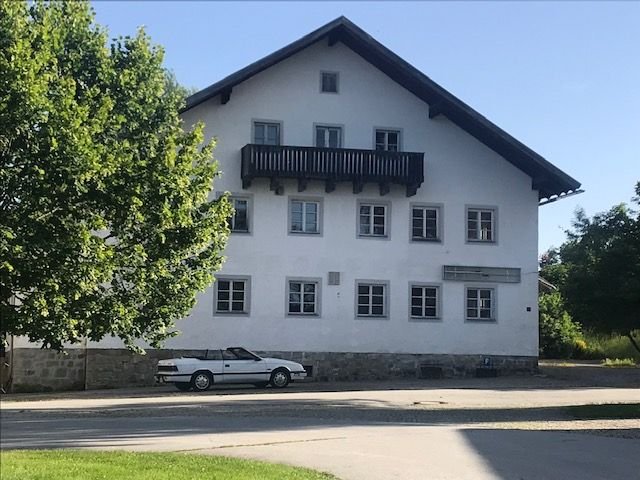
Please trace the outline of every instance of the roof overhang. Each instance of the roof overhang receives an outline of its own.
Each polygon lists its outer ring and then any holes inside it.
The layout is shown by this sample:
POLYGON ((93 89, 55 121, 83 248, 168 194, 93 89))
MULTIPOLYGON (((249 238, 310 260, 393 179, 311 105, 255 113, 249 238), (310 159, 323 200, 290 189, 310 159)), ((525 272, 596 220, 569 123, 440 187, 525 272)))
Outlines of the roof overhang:
POLYGON ((340 41, 402 86, 424 101, 429 105, 429 118, 435 118, 440 115, 444 116, 504 158, 532 178, 532 188, 537 191, 542 204, 581 192, 580 183, 493 123, 387 48, 345 17, 340 17, 296 41, 188 97, 183 111, 188 110, 214 97, 220 96, 221 104, 229 101, 233 87, 279 62, 284 60, 317 42, 326 39, 330 46, 340 41))

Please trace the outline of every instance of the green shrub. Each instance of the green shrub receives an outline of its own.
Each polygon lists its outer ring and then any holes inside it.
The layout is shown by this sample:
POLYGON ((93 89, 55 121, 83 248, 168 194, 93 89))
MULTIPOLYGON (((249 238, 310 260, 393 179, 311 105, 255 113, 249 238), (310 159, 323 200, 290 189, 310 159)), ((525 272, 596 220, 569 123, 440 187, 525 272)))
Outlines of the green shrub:
POLYGON ((552 292, 554 293, 542 294, 539 298, 539 355, 543 358, 570 358, 576 349, 576 343, 582 338, 580 325, 573 321, 564 306, 563 300, 559 292, 552 292))
POLYGON ((583 338, 580 338, 575 341, 573 355, 574 358, 585 358, 589 353, 589 346, 583 338))

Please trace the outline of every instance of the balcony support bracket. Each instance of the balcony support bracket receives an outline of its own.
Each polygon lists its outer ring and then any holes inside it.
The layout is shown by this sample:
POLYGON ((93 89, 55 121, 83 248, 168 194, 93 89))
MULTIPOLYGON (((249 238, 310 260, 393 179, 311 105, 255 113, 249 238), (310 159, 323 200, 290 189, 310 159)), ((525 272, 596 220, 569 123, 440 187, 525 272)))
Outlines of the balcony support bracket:
POLYGON ((251 188, 250 187, 252 183, 252 178, 248 176, 244 176, 242 179, 242 188, 245 189, 251 188))
POLYGON ((359 180, 355 180, 354 182, 353 180, 353 192, 354 194, 358 194, 362 192, 364 187, 364 182, 359 180))
POLYGON ((406 187, 406 196, 409 197, 413 196, 417 194, 417 191, 420 185, 416 184, 408 184, 406 187))
POLYGON ((327 179, 325 183, 325 191, 326 193, 330 193, 334 191, 336 187, 336 183, 335 181, 331 179, 327 179))
POLYGON ((379 184, 380 194, 382 197, 390 192, 390 183, 386 182, 382 182, 379 184))
POLYGON ((298 178, 298 183, 297 190, 298 192, 302 192, 306 190, 307 188, 308 183, 308 179, 304 178, 298 178))
POLYGON ((284 188, 279 179, 275 177, 271 177, 270 182, 270 190, 275 192, 274 193, 277 195, 282 195, 284 192, 284 188))

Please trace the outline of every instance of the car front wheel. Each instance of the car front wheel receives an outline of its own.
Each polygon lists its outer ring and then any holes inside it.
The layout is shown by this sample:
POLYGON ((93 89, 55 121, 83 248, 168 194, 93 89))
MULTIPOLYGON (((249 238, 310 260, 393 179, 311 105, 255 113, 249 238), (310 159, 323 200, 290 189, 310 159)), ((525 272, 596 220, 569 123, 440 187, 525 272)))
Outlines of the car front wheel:
POLYGON ((270 383, 274 388, 285 388, 290 382, 290 376, 289 372, 285 369, 278 369, 273 372, 271 376, 270 383))
POLYGON ((193 374, 192 376, 190 385, 193 390, 197 392, 203 392, 209 389, 213 383, 212 375, 208 372, 204 371, 200 371, 193 374))

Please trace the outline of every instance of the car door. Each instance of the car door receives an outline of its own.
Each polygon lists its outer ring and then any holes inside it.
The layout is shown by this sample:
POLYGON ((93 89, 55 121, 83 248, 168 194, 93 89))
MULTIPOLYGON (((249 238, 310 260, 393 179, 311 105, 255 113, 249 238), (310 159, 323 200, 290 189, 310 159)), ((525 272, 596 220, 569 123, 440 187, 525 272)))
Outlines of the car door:
POLYGON ((254 383, 268 380, 269 374, 267 371, 267 365, 265 360, 256 357, 244 349, 238 348, 230 348, 222 351, 223 359, 223 381, 226 383, 254 383))
POLYGON ((220 383, 223 379, 223 373, 224 369, 223 364, 222 350, 206 350, 205 355, 199 358, 199 361, 193 370, 209 370, 213 375, 214 379, 214 383, 220 383))

